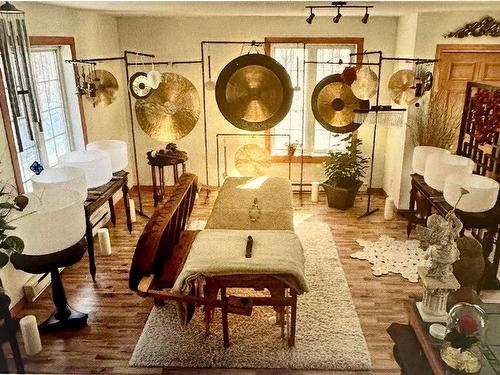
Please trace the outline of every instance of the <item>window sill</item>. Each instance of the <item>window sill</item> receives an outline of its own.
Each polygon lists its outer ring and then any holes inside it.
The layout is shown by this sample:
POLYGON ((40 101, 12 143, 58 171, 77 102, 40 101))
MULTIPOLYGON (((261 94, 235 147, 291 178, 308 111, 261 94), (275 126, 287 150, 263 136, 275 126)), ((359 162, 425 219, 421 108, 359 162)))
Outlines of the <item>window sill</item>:
POLYGON ((271 162, 274 163, 301 163, 302 159, 304 163, 321 163, 325 162, 328 158, 328 156, 320 156, 302 155, 304 156, 299 155, 295 155, 291 157, 290 157, 286 155, 272 155, 271 158, 271 162))

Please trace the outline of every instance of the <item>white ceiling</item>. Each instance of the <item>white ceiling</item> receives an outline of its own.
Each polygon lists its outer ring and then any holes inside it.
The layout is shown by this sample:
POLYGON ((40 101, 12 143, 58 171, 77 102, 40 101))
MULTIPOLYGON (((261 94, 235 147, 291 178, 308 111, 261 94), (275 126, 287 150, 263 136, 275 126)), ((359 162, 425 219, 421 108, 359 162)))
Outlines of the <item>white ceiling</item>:
MULTIPOLYGON (((327 5, 331 2, 317 1, 292 1, 286 0, 274 1, 171 1, 42 1, 43 3, 79 9, 93 10, 117 16, 147 15, 152 16, 212 16, 216 15, 237 16, 305 16, 309 13, 303 6, 310 5, 327 5)), ((396 16, 407 13, 416 12, 440 12, 477 10, 492 11, 500 11, 500 1, 479 1, 475 0, 459 1, 450 1, 446 0, 436 1, 368 1, 354 0, 348 2, 348 5, 370 4, 375 7, 370 13, 375 15, 388 16, 396 16)), ((364 9, 347 9, 343 12, 345 16, 362 14, 364 9)), ((314 11, 318 17, 322 15, 329 16, 333 14, 332 10, 327 9, 314 11)))

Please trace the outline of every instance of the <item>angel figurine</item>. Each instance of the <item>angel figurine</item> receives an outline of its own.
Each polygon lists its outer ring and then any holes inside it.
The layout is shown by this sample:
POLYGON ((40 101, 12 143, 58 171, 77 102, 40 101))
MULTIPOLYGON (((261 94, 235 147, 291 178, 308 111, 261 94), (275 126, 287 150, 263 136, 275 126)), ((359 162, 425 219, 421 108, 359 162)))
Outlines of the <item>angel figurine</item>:
POLYGON ((417 226, 417 233, 419 238, 429 244, 427 257, 431 257, 431 266, 427 272, 427 276, 443 281, 452 275, 453 269, 451 265, 459 259, 459 251, 456 242, 460 235, 463 225, 452 209, 444 218, 440 215, 434 214, 429 217, 427 221, 427 227, 417 226))

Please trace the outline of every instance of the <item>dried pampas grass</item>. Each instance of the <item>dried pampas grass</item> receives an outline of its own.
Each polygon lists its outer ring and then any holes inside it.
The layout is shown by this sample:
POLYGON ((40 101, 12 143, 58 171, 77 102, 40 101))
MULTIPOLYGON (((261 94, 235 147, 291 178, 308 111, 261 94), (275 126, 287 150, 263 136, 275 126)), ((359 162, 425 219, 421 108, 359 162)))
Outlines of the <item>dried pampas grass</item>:
POLYGON ((442 91, 433 93, 429 96, 426 96, 417 109, 415 115, 409 121, 408 125, 412 134, 413 142, 415 146, 432 146, 446 149, 450 149, 456 145, 461 119, 461 106, 452 100, 447 100, 446 94, 442 91))

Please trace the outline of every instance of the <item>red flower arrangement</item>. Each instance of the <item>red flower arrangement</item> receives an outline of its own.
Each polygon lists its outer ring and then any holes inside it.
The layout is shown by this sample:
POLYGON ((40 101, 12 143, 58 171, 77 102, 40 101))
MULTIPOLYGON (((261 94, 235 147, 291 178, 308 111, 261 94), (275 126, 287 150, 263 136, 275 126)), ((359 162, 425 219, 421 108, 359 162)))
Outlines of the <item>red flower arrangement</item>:
POLYGON ((468 314, 464 314, 458 319, 456 327, 454 328, 446 335, 445 340, 450 342, 452 347, 461 349, 462 351, 471 347, 475 343, 479 341, 479 340, 476 336, 480 328, 478 323, 473 316, 468 314))

